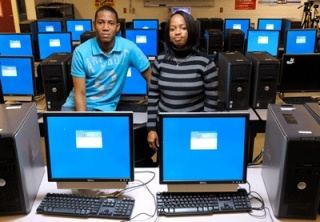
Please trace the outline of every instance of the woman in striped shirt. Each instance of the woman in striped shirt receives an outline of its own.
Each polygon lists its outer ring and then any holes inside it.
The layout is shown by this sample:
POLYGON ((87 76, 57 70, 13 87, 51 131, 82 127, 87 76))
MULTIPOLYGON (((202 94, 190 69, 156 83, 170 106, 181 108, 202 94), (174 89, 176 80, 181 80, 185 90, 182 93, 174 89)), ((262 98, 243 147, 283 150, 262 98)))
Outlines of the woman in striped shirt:
POLYGON ((218 72, 215 64, 207 54, 199 50, 199 31, 194 19, 192 16, 182 11, 178 11, 171 16, 166 24, 165 31, 165 51, 159 54, 155 60, 153 65, 148 97, 148 118, 147 127, 148 133, 147 140, 151 149, 158 150, 159 144, 157 129, 157 116, 158 112, 209 112, 216 111, 217 107, 218 93, 218 72))

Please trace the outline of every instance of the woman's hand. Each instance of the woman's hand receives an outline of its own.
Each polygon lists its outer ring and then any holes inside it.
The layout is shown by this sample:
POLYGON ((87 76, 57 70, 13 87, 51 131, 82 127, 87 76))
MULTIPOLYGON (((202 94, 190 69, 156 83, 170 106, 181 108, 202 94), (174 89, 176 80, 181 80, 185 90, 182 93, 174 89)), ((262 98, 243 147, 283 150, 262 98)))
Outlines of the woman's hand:
POLYGON ((159 144, 159 140, 158 135, 156 131, 149 131, 147 136, 147 140, 150 148, 156 151, 158 150, 159 144))

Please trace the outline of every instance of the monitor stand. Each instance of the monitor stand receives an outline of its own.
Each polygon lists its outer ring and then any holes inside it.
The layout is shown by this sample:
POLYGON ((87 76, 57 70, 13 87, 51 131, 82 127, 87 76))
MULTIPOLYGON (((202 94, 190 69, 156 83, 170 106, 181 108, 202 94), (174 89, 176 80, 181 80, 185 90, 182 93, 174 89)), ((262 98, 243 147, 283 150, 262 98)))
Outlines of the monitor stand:
POLYGON ((236 192, 238 189, 238 184, 168 184, 168 192, 236 192))
POLYGON ((119 190, 124 189, 126 188, 127 184, 127 182, 57 182, 57 188, 60 189, 71 189, 73 194, 79 195, 90 196, 107 196, 112 194, 119 190))
POLYGON ((57 182, 57 188, 60 189, 122 189, 126 188, 127 184, 127 182, 57 182))
POLYGON ((22 96, 24 95, 18 96, 8 96, 4 95, 4 101, 8 101, 21 102, 29 102, 33 101, 33 96, 29 95, 22 96))

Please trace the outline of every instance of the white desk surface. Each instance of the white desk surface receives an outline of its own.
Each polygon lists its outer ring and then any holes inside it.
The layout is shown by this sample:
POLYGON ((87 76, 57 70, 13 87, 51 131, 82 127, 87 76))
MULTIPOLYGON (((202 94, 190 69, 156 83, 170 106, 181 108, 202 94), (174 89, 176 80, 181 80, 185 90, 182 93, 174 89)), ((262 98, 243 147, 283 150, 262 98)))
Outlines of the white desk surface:
MULTIPOLYGON (((247 177, 248 181, 251 185, 251 191, 255 191, 259 193, 264 200, 266 206, 270 209, 270 213, 267 211, 266 217, 257 218, 246 213, 230 213, 216 214, 204 216, 166 217, 162 216, 158 218, 156 214, 151 218, 145 215, 141 215, 130 221, 162 222, 167 221, 200 222, 228 222, 232 221, 241 222, 255 222, 259 221, 264 222, 276 222, 280 221, 287 222, 303 222, 320 221, 320 215, 318 215, 316 220, 279 219, 279 220, 274 217, 272 211, 261 175, 261 166, 257 166, 252 168, 248 168, 248 173, 247 177)), ((95 218, 61 217, 36 214, 36 209, 47 192, 55 193, 53 192, 63 193, 71 193, 71 190, 58 190, 55 183, 47 181, 47 175, 45 174, 33 207, 30 213, 26 215, 0 216, 0 222, 38 222, 81 221, 121 221, 114 219, 110 220, 95 218)), ((143 187, 126 192, 125 195, 135 198, 135 206, 132 215, 132 217, 142 213, 146 213, 152 216, 155 210, 155 199, 148 191, 145 186, 143 187)), ((150 180, 153 175, 149 172, 154 172, 156 175, 154 179, 147 185, 148 189, 154 194, 159 191, 166 191, 166 185, 159 185, 158 174, 158 168, 136 168, 135 181, 129 183, 129 186, 140 185, 139 181, 146 182, 150 180)), ((252 214, 257 215, 262 215, 263 211, 253 211, 252 214)), ((257 207, 262 206, 257 202, 252 202, 252 207, 257 207)), ((248 185, 246 184, 240 185, 248 190, 248 185)))

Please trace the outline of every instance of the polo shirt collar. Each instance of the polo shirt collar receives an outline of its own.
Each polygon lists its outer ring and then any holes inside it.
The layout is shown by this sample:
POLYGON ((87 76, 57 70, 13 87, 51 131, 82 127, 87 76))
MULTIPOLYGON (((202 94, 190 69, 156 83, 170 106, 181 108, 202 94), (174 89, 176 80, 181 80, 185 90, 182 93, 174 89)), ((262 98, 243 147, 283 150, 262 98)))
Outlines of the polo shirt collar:
MULTIPOLYGON (((103 52, 98 44, 97 38, 96 36, 93 42, 95 42, 92 45, 92 49, 93 55, 97 55, 104 54, 104 52, 103 52)), ((112 54, 114 52, 121 52, 121 48, 119 40, 119 38, 117 35, 115 38, 115 43, 113 48, 110 52, 109 54, 112 54)))

